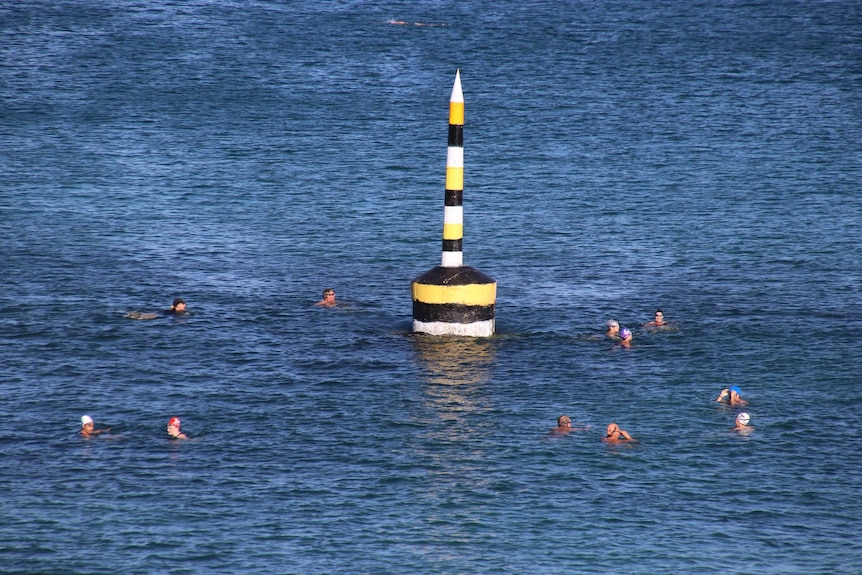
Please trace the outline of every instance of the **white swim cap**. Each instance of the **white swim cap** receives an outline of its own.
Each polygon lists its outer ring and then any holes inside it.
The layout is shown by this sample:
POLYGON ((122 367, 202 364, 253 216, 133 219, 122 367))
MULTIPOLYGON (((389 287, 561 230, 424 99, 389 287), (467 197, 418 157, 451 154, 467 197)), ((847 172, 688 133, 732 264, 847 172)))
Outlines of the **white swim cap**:
POLYGON ((81 417, 82 426, 87 424, 91 424, 93 423, 93 419, 89 416, 85 415, 81 417))
POLYGON ((736 419, 737 419, 737 421, 744 425, 748 425, 749 421, 750 421, 750 417, 748 413, 743 412, 738 415, 736 419))

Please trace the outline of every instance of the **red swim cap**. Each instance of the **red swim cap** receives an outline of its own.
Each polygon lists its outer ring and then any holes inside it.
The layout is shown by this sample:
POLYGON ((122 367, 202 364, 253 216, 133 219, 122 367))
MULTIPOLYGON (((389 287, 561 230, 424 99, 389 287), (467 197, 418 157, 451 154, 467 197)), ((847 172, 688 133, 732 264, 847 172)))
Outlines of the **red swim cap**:
POLYGON ((169 426, 175 426, 180 429, 181 423, 180 418, 175 416, 169 420, 168 425, 169 426))

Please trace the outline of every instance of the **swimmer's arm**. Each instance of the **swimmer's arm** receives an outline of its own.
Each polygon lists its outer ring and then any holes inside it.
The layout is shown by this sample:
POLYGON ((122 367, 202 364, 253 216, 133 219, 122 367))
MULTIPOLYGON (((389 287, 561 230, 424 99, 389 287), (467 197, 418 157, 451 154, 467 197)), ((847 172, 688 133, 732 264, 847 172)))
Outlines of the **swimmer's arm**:
POLYGON ((634 440, 627 431, 620 429, 619 432, 625 440, 631 441, 634 440))

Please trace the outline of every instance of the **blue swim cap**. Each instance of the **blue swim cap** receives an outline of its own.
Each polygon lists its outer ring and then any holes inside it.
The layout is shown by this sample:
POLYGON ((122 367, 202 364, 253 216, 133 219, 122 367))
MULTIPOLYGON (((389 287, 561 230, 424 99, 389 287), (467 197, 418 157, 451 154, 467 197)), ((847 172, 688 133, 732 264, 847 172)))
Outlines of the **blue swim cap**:
POLYGON ((728 389, 732 392, 735 392, 740 395, 741 395, 741 391, 739 387, 735 386, 733 386, 728 389))

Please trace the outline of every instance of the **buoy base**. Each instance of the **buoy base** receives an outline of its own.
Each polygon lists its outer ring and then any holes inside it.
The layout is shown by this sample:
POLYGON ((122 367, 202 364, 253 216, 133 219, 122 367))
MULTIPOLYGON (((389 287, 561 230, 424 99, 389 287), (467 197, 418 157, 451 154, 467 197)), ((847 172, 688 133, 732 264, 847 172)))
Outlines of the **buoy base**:
POLYGON ((413 315, 413 331, 436 335, 458 335, 478 337, 487 337, 493 335, 495 327, 495 314, 496 282, 491 278, 468 266, 449 267, 437 266, 415 279, 412 283, 413 315))
POLYGON ((425 322, 413 319, 413 331, 423 333, 434 335, 449 335, 479 337, 489 337, 493 335, 495 330, 495 320, 493 319, 465 324, 461 323, 435 322, 425 322))

